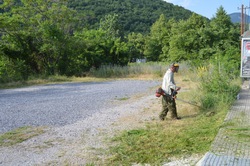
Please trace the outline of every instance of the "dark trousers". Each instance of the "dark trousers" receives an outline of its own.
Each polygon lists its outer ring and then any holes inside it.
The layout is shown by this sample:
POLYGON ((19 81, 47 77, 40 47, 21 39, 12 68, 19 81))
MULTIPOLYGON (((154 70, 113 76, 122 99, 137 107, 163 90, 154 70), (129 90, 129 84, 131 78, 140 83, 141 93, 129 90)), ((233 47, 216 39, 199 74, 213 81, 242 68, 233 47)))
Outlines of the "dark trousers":
POLYGON ((176 106, 175 99, 172 99, 172 97, 168 95, 163 95, 162 98, 162 112, 161 112, 159 117, 160 117, 161 120, 164 120, 166 117, 168 112, 170 111, 171 113, 171 118, 177 118, 177 111, 176 106))

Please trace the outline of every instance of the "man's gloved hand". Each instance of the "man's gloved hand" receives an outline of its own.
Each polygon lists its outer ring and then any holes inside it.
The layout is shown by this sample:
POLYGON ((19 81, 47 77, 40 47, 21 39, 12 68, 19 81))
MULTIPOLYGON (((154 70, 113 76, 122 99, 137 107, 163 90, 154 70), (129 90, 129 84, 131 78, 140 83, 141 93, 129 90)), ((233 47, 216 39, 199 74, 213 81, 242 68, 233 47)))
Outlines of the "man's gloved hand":
POLYGON ((175 99, 177 98, 177 94, 178 94, 177 90, 176 90, 172 92, 172 98, 175 99))

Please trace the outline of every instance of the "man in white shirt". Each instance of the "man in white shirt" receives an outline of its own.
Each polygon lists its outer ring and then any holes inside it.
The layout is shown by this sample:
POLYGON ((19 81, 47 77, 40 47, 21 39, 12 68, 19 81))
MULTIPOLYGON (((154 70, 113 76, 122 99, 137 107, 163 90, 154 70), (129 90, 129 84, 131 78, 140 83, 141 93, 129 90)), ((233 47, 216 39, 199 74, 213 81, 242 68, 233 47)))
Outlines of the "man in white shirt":
POLYGON ((177 112, 175 100, 175 96, 173 96, 173 91, 177 92, 178 91, 182 88, 176 86, 174 79, 174 75, 175 71, 177 74, 179 67, 179 65, 175 63, 173 64, 171 64, 170 68, 167 70, 163 78, 162 87, 164 94, 162 97, 162 111, 160 114, 160 120, 165 120, 166 117, 168 112, 170 111, 171 113, 171 118, 174 119, 181 119, 181 118, 177 116, 177 112))

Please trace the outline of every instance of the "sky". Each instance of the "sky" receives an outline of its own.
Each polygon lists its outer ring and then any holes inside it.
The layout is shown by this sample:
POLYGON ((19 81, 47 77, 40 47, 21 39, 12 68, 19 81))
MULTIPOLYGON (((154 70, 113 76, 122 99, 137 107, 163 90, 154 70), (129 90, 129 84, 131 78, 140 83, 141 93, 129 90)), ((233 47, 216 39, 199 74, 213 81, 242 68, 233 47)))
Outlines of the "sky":
POLYGON ((246 10, 244 10, 245 13, 249 15, 250 13, 250 0, 163 0, 165 1, 173 4, 176 5, 184 7, 184 8, 201 15, 206 17, 210 19, 216 15, 217 10, 221 5, 227 13, 228 14, 229 14, 237 12, 241 13, 241 8, 243 4, 245 9, 246 7, 246 10))

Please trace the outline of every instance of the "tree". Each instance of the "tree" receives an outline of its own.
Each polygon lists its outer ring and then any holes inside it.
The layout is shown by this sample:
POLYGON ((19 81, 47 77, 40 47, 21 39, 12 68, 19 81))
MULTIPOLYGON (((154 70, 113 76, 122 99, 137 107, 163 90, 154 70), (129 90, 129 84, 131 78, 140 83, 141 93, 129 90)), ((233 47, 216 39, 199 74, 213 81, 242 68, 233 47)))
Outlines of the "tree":
POLYGON ((134 33, 130 33, 127 38, 128 42, 129 52, 130 56, 129 56, 131 61, 133 61, 137 58, 141 59, 145 57, 144 56, 143 51, 144 53, 145 37, 140 33, 136 33, 132 32, 134 33))
POLYGON ((74 34, 74 38, 82 44, 82 50, 81 54, 78 54, 76 59, 84 59, 85 64, 89 67, 93 67, 98 68, 102 65, 126 65, 129 60, 127 43, 125 43, 122 39, 123 34, 121 32, 118 20, 116 15, 108 15, 103 18, 100 22, 100 28, 96 30, 92 29, 92 30, 83 29, 83 30, 74 34))
POLYGON ((222 66, 228 70, 233 70, 238 68, 240 60, 240 42, 239 40, 240 36, 239 31, 239 27, 238 27, 232 23, 230 18, 222 6, 220 6, 217 10, 216 16, 212 19, 210 25, 213 42, 213 49, 217 51, 214 55, 213 60, 216 61, 218 65, 222 66))
POLYGON ((66 1, 37 0, 22 0, 18 2, 14 0, 4 1, 0 8, 5 11, 0 17, 1 22, 0 26, 0 30, 2 34, 1 40, 5 43, 1 45, 1 49, 5 55, 14 60, 21 59, 19 60, 24 60, 25 64, 30 67, 31 71, 37 73, 42 73, 53 74, 61 71, 58 67, 59 62, 66 57, 68 42, 73 30, 72 20, 75 12, 66 7, 66 1))
POLYGON ((122 37, 123 35, 123 34, 118 18, 118 14, 110 14, 105 16, 100 20, 100 24, 99 29, 104 31, 105 33, 106 31, 106 36, 109 38, 113 38, 122 37))
POLYGON ((147 59, 151 61, 158 61, 160 56, 161 55, 163 54, 163 50, 164 44, 167 44, 168 42, 169 32, 167 28, 168 27, 166 19, 164 15, 162 14, 158 20, 153 24, 151 28, 150 33, 147 38, 145 44, 145 49, 144 53, 147 59))
POLYGON ((234 40, 233 41, 240 39, 236 37, 234 33, 236 32, 232 29, 236 29, 235 28, 230 18, 222 6, 220 6, 217 10, 216 16, 212 18, 210 25, 211 30, 213 33, 213 37, 212 35, 214 42, 214 46, 221 50, 223 50, 225 49, 223 45, 230 40, 230 41, 234 40))
POLYGON ((169 57, 170 43, 171 40, 173 36, 171 35, 173 35, 172 32, 173 25, 175 25, 176 21, 173 19, 171 19, 167 22, 166 27, 166 31, 164 39, 162 43, 163 43, 162 53, 159 57, 160 62, 161 61, 166 61, 164 62, 168 61, 168 62, 170 61, 169 57))
POLYGON ((105 60, 103 64, 107 64, 118 65, 126 65, 129 61, 129 57, 127 53, 128 48, 126 43, 124 41, 124 35, 119 22, 117 13, 112 15, 108 15, 103 18, 100 22, 100 26, 99 30, 104 32, 104 37, 102 41, 99 45, 103 50, 104 52, 104 58, 105 60))
POLYGON ((193 14, 189 19, 185 21, 183 20, 173 24, 172 33, 172 37, 170 41, 170 46, 168 58, 172 61, 185 61, 189 60, 191 61, 195 60, 199 58, 203 58, 204 57, 200 57, 200 50, 206 47, 206 43, 204 43, 206 39, 202 38, 202 33, 205 28, 206 28, 207 24, 207 20, 200 16, 196 14, 193 14))

